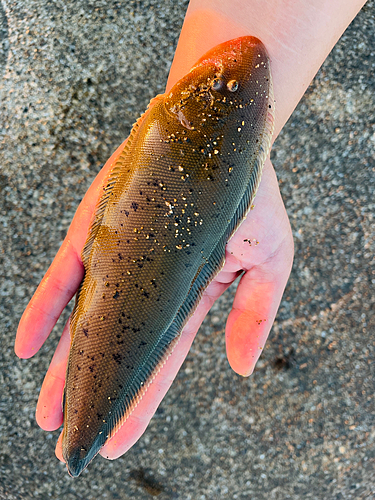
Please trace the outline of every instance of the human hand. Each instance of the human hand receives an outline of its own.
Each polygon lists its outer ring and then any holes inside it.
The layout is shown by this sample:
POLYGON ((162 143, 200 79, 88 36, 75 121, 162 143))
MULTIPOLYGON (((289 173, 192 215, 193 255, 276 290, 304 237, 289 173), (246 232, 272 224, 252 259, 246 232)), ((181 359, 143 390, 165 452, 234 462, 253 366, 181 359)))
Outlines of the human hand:
MULTIPOLYGON (((206 290, 198 308, 184 329, 181 340, 140 403, 120 430, 102 449, 101 454, 109 458, 116 458, 130 448, 143 432, 182 363, 200 324, 213 302, 243 270, 247 271, 241 279, 226 330, 228 358, 234 370, 244 375, 251 373, 270 329, 290 270, 292 255, 291 234, 271 163, 267 161, 259 190, 254 203, 255 207, 227 245, 227 261, 222 271, 206 290)), ((63 245, 25 312, 21 321, 16 343, 16 353, 22 357, 28 357, 35 354, 49 334, 59 315, 78 287, 83 277, 83 268, 80 255, 94 208, 109 170, 115 159, 116 152, 94 182, 81 204, 73 221, 63 245)), ((328 43, 323 33, 314 32, 324 48, 316 55, 313 62, 307 59, 306 70, 302 61, 295 72, 291 71, 290 58, 298 61, 293 50, 293 41, 285 48, 275 32, 258 33, 257 28, 249 25, 245 34, 243 24, 225 22, 225 29, 219 29, 215 18, 215 27, 210 31, 204 23, 206 33, 204 43, 212 46, 225 40, 249 33, 261 38, 269 50, 274 71, 274 87, 277 104, 276 129, 278 133, 309 82, 342 30, 351 19, 352 11, 345 13, 347 21, 343 23, 342 18, 330 35, 328 43), (295 86, 288 87, 291 72, 295 86)), ((43 384, 37 410, 37 419, 42 428, 49 430, 55 429, 62 424, 61 404, 67 358, 70 342, 68 329, 66 326, 43 384)), ((198 59, 195 49, 189 47, 191 58, 198 59)), ((59 440, 56 452, 61 459, 61 444, 59 440)), ((183 61, 181 57, 175 61, 174 69, 183 61)), ((200 47, 202 54, 208 48, 202 43, 200 47)), ((182 36, 181 50, 186 53, 182 36)), ((198 38, 196 31, 192 37, 198 38)), ((298 36, 294 41, 298 45, 298 36)), ((282 30, 282 25, 276 28, 282 30)))

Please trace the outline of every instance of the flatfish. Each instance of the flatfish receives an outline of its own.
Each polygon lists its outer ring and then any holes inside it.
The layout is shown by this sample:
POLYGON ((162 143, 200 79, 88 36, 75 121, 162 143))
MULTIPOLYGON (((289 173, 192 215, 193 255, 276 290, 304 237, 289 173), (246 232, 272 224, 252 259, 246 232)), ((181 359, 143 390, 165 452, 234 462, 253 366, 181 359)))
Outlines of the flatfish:
POLYGON ((226 244, 248 212, 260 181, 263 164, 270 148, 273 129, 274 104, 269 59, 264 45, 255 37, 241 37, 218 45, 204 55, 170 91, 153 99, 143 116, 135 123, 129 138, 112 170, 95 214, 82 255, 85 276, 77 294, 76 303, 70 323, 71 345, 67 370, 64 403, 63 455, 71 476, 78 476, 99 451, 109 437, 113 436, 135 407, 178 342, 184 325, 193 313, 205 289, 224 264, 226 244))

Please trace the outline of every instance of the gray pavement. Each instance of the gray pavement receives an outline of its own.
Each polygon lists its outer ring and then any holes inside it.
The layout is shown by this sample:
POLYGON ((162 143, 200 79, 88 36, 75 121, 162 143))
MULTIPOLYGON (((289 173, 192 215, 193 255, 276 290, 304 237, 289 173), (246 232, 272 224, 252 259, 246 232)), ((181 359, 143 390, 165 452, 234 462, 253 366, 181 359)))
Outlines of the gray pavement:
POLYGON ((246 380, 233 373, 226 360, 223 330, 235 290, 234 286, 215 304, 174 384, 143 437, 124 457, 110 463, 99 456, 79 478, 73 480, 53 455, 58 432, 41 432, 33 417, 39 390, 68 311, 38 354, 30 360, 17 360, 12 349, 18 319, 63 239, 79 201, 103 163, 122 140, 151 97, 163 90, 187 5, 187 1, 90 1, 4 0, 0 6, 0 339, 0 499, 146 499, 158 496, 161 500, 272 499, 375 499, 375 412, 374 401, 375 165, 375 1, 370 0, 336 46, 277 141, 272 155, 295 237, 296 255, 293 271, 274 328, 254 375, 246 380))

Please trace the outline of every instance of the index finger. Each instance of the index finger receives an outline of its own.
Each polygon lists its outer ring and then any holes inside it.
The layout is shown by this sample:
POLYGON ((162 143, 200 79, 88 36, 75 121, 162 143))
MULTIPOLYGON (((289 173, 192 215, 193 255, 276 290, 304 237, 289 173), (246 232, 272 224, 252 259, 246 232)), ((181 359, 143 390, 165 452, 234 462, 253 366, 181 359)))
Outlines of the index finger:
POLYGON ((73 219, 63 243, 52 263, 34 294, 22 316, 19 324, 15 344, 15 353, 21 358, 28 358, 34 355, 40 348, 50 333, 57 321, 61 313, 76 292, 84 276, 84 269, 81 257, 81 251, 85 243, 89 227, 98 199, 102 193, 105 181, 113 165, 119 156, 126 142, 126 140, 108 160, 91 185, 79 206, 73 219))

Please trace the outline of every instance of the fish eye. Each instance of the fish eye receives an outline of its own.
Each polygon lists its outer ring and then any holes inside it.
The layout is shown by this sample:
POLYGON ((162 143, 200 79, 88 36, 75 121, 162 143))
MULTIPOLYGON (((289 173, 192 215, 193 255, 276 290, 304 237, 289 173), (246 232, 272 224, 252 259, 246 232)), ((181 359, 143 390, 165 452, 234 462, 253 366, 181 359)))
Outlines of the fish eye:
POLYGON ((214 78, 212 82, 211 87, 214 90, 220 90, 222 88, 223 84, 223 83, 222 79, 218 78, 214 78))
POLYGON ((234 92, 238 89, 239 85, 238 81, 234 80, 230 80, 227 84, 227 87, 230 92, 234 92))

